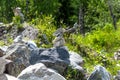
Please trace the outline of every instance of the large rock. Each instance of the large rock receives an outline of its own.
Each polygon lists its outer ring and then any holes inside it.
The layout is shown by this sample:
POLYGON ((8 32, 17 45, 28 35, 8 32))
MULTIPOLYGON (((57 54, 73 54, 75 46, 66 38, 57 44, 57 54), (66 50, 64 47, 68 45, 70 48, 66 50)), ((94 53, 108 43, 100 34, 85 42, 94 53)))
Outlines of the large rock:
MULTIPOLYGON (((0 58, 0 74, 3 74, 5 70, 5 66, 9 63, 12 62, 12 61, 5 59, 1 57, 0 58)), ((0 80, 1 80, 1 79, 0 78, 0 80)))
POLYGON ((0 80, 18 80, 18 79, 10 75, 6 74, 0 74, 0 80))
POLYGON ((24 69, 30 65, 29 62, 29 55, 30 57, 29 53, 30 55, 30 50, 28 49, 28 45, 27 47, 25 43, 15 43, 13 44, 9 47, 8 48, 6 52, 5 53, 4 59, 5 58, 7 58, 13 61, 13 63, 8 66, 7 67, 7 72, 12 75, 15 76, 16 76, 24 69))
POLYGON ((70 56, 69 61, 70 59, 70 67, 71 65, 73 69, 76 69, 80 71, 84 71, 82 67, 83 67, 84 62, 82 57, 77 53, 75 52, 69 51, 70 56))
POLYGON ((18 80, 67 80, 59 74, 52 70, 46 67, 45 65, 41 63, 36 63, 38 64, 32 65, 23 70, 18 77, 18 80))
POLYGON ((87 80, 112 80, 111 77, 112 76, 108 73, 110 72, 106 72, 108 71, 103 67, 98 65, 98 66, 95 67, 95 69, 87 80))
POLYGON ((36 63, 40 63, 40 62, 45 64, 46 66, 55 70, 59 72, 59 73, 63 73, 66 68, 70 63, 69 58, 69 54, 67 50, 63 47, 59 47, 61 48, 57 48, 43 49, 37 49, 32 51, 31 53, 30 62, 32 65, 36 63))

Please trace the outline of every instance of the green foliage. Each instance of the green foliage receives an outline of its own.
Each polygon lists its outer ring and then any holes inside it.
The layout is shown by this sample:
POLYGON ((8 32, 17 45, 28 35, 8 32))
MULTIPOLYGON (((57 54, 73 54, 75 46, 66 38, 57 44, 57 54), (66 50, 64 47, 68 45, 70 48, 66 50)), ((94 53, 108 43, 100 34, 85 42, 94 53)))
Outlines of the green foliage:
MULTIPOLYGON (((49 44, 45 45, 47 44, 44 44, 43 47, 48 47, 52 46, 52 43, 51 43, 53 39, 54 39, 53 34, 56 29, 56 27, 53 23, 54 19, 52 16, 52 15, 47 16, 43 15, 42 15, 41 19, 37 19, 32 21, 31 24, 36 24, 35 29, 36 27, 39 31, 38 38, 37 42, 44 42, 43 34, 44 36, 45 34, 48 40, 49 44)), ((38 43, 37 43, 38 45, 40 44, 38 43)))
POLYGON ((3 40, 0 40, 0 46, 4 46, 5 45, 3 40))
MULTIPOLYGON (((23 15, 24 14, 26 22, 27 21, 31 21, 32 19, 41 18, 41 14, 46 15, 53 15, 55 17, 56 23, 59 23, 57 26, 59 26, 61 20, 66 24, 68 25, 72 25, 73 23, 78 22, 78 18, 79 10, 80 7, 83 7, 84 11, 84 20, 86 32, 89 31, 93 30, 91 29, 96 29, 98 26, 99 24, 99 27, 103 27, 106 23, 112 23, 112 21, 110 13, 108 8, 108 4, 106 0, 98 0, 100 1, 92 0, 59 0, 26 0, 11 0, 13 1, 5 0, 1 0, 0 3, 0 22, 2 22, 6 23, 11 22, 14 15, 13 13, 13 9, 17 7, 21 7, 22 11, 23 15)), ((120 4, 119 0, 110 0, 110 2, 112 6, 113 13, 116 18, 116 21, 118 21, 120 17, 119 10, 120 7, 119 2, 120 4)))
POLYGON ((86 80, 84 74, 80 72, 79 71, 74 69, 74 71, 70 66, 66 69, 68 70, 63 71, 65 72, 64 75, 66 79, 67 80, 86 80))
POLYGON ((102 29, 100 29, 96 31, 94 31, 88 35, 86 35, 86 38, 89 38, 85 40, 89 40, 89 44, 92 45, 89 47, 92 47, 97 50, 102 50, 109 51, 114 50, 113 47, 117 47, 116 48, 120 46, 119 42, 120 40, 118 36, 117 30, 116 32, 111 25, 107 25, 102 29))
POLYGON ((13 27, 17 27, 18 31, 21 31, 23 28, 23 24, 21 22, 21 17, 20 16, 16 16, 14 17, 13 18, 13 22, 15 26, 13 27))
POLYGON ((8 38, 5 40, 0 40, 0 46, 9 46, 13 41, 14 40, 10 38, 8 34, 6 37, 8 38))
POLYGON ((69 45, 70 50, 72 50, 77 51, 83 58, 84 56, 85 64, 84 66, 86 67, 88 73, 92 73, 90 72, 93 71, 93 67, 99 64, 100 65, 101 65, 107 68, 108 71, 110 71, 110 73, 115 75, 118 69, 119 71, 120 67, 118 66, 119 62, 114 60, 113 56, 115 55, 113 53, 120 48, 120 42, 119 44, 120 40, 119 36, 120 32, 120 31, 119 27, 118 30, 115 31, 112 25, 111 24, 107 24, 102 28, 104 29, 99 29, 95 30, 90 33, 87 33, 84 37, 78 34, 79 35, 73 34, 72 35, 74 39, 72 40, 76 43, 73 45, 71 41, 71 40, 68 39, 67 41, 69 45))

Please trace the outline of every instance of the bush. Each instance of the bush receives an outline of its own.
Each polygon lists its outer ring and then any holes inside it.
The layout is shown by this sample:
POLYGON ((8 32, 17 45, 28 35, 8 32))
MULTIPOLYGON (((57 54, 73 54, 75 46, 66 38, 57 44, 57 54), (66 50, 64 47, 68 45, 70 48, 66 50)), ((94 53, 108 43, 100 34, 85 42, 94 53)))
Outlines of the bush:
POLYGON ((73 34, 72 35, 74 39, 71 39, 74 41, 69 40, 68 38, 67 43, 67 44, 70 49, 71 50, 76 51, 84 58, 85 62, 84 68, 85 67, 87 69, 88 73, 92 73, 90 72, 92 71, 94 66, 99 64, 100 65, 101 65, 107 68, 108 71, 110 71, 110 73, 114 75, 114 73, 115 75, 118 69, 119 71, 120 67, 116 65, 118 65, 118 62, 114 60, 114 52, 120 48, 120 40, 119 33, 120 35, 120 31, 119 27, 118 30, 114 30, 113 26, 111 24, 107 24, 102 28, 104 29, 98 29, 86 34, 85 36, 84 36, 73 34), (73 46, 72 42, 76 42, 75 43, 73 46))

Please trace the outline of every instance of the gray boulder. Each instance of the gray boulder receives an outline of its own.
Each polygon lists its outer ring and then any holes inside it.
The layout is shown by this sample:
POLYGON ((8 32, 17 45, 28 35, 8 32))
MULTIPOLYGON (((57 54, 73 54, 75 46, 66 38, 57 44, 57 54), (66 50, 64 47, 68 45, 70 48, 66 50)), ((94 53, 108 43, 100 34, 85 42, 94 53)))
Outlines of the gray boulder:
POLYGON ((12 62, 12 61, 5 59, 1 57, 0 58, 0 80, 16 80, 18 79, 14 77, 7 74, 5 74, 6 69, 6 65, 12 62))
POLYGON ((59 73, 63 73, 66 68, 70 63, 69 59, 69 55, 68 51, 64 48, 62 47, 58 47, 60 48, 54 48, 44 49, 40 49, 32 50, 30 57, 30 61, 29 59, 30 63, 30 64, 34 65, 32 64, 40 63, 40 62, 45 64, 48 68, 51 68, 59 72, 59 73))
POLYGON ((59 74, 52 70, 48 68, 43 64, 42 63, 38 63, 34 65, 32 65, 23 70, 20 74, 19 76, 18 74, 18 80, 67 80, 59 74))
POLYGON ((15 76, 16 76, 24 69, 30 65, 29 63, 29 59, 30 55, 28 54, 30 54, 30 50, 28 48, 25 43, 16 43, 12 44, 12 45, 8 47, 7 52, 6 50, 4 58, 6 58, 13 61, 13 63, 8 66, 7 67, 7 72, 12 75, 15 76))
POLYGON ((3 74, 5 70, 5 66, 9 63, 12 62, 12 61, 5 59, 1 57, 0 58, 0 74, 3 74))
POLYGON ((95 69, 87 80, 112 80, 111 77, 110 73, 108 72, 107 71, 104 67, 98 65, 98 66, 95 67, 95 69))

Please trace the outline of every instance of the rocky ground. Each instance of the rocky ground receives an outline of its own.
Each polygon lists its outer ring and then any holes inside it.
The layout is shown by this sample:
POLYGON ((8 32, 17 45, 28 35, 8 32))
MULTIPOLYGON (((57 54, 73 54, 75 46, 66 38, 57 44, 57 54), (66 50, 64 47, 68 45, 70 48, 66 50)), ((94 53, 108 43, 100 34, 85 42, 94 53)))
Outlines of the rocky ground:
MULTIPOLYGON (((14 41, 10 45, 6 46, 1 46, 0 49, 0 80, 65 80, 67 72, 70 70, 74 71, 75 69, 77 72, 77 79, 76 78, 73 80, 77 80, 79 78, 79 80, 112 80, 113 77, 110 74, 105 68, 99 65, 94 67, 96 68, 94 70, 91 74, 92 75, 87 75, 87 74, 84 68, 84 61, 82 57, 78 54, 77 53, 70 50, 65 46, 64 45, 55 47, 47 48, 41 48, 37 47, 36 43, 32 41, 32 40, 36 38, 38 31, 32 27, 30 26, 26 26, 28 27, 24 27, 24 29, 19 33, 16 32, 16 35, 14 41), (28 37, 30 39, 26 41, 22 38, 24 37, 28 37)), ((3 27, 5 26, 1 26, 0 31, 1 39, 4 39, 4 35, 8 33, 8 30, 3 27)), ((116 80, 120 80, 120 73, 118 70, 118 75, 113 78, 116 80)), ((117 55, 117 59, 119 59, 119 56, 117 55)), ((117 54, 118 54, 119 53, 114 53, 117 54)), ((75 75, 74 73, 73 75, 75 75)))

